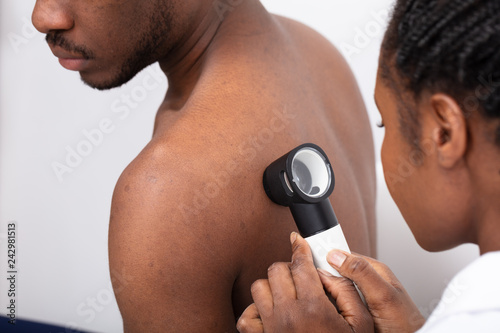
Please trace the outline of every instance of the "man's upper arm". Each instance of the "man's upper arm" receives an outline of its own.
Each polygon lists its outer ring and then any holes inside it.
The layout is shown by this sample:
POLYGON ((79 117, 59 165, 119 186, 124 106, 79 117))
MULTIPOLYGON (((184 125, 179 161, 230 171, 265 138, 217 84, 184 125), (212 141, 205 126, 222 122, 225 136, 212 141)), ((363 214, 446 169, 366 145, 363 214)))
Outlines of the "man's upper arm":
MULTIPOLYGON (((226 250, 225 236, 210 218, 214 216, 208 207, 204 214, 190 215, 189 221, 183 216, 181 205, 188 200, 192 201, 190 188, 196 185, 198 177, 176 164, 175 159, 170 159, 168 154, 146 153, 131 164, 123 174, 116 187, 112 205, 109 239, 110 270, 128 278, 125 283, 115 282, 114 288, 126 332, 181 332, 236 331, 231 299, 231 292, 235 276, 234 268, 229 266, 233 254, 226 250)), ((224 216, 220 214, 218 223, 224 223, 224 216)))

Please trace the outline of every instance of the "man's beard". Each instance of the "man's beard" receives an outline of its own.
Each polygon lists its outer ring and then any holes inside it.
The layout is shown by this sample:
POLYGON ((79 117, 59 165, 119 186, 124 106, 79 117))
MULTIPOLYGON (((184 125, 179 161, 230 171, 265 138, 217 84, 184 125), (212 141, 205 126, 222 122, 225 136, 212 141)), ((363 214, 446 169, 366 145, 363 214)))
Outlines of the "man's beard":
POLYGON ((107 81, 102 81, 86 79, 83 74, 80 79, 87 85, 95 89, 103 91, 119 87, 133 79, 138 73, 148 66, 157 61, 156 55, 158 46, 152 39, 143 39, 134 53, 130 55, 130 57, 124 61, 123 65, 120 67, 118 72, 112 78, 107 81))
POLYGON ((171 30, 172 24, 172 19, 171 15, 172 11, 163 1, 159 1, 149 20, 150 26, 137 40, 133 53, 124 62, 119 71, 114 78, 104 82, 93 82, 86 80, 82 77, 82 81, 89 86, 98 90, 108 90, 114 88, 119 87, 133 79, 143 69, 159 60, 165 54, 161 54, 160 48, 171 30))
MULTIPOLYGON (((119 87, 133 79, 138 73, 148 66, 159 60, 161 57, 165 56, 160 49, 168 34, 171 30, 172 23, 171 14, 172 11, 163 2, 158 2, 156 8, 153 12, 149 21, 150 25, 147 30, 136 38, 136 44, 133 49, 134 50, 118 69, 111 79, 104 81, 96 79, 92 80, 85 77, 85 73, 80 73, 82 81, 87 85, 98 90, 107 90, 119 87)), ((46 39, 49 44, 58 46, 72 53, 81 55, 84 59, 89 60, 95 59, 95 54, 90 50, 83 46, 77 46, 66 40, 63 35, 64 31, 54 31, 47 34, 46 39)))

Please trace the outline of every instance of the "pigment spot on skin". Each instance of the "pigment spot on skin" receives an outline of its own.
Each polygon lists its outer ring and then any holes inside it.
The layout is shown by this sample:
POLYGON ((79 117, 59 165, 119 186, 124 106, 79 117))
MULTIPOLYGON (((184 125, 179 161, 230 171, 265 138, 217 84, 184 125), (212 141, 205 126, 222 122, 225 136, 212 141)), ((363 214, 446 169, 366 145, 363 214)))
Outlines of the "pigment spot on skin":
POLYGON ((124 189, 125 192, 129 192, 130 190, 130 186, 128 185, 126 185, 124 189))
POLYGON ((240 221, 240 228, 242 231, 246 231, 247 228, 245 223, 244 221, 240 221))

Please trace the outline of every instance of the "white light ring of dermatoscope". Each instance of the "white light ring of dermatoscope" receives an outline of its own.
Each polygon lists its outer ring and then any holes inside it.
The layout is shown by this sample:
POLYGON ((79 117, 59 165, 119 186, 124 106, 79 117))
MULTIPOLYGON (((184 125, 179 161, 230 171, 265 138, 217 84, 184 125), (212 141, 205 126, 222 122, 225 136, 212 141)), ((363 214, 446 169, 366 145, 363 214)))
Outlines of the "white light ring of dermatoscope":
POLYGON ((298 151, 293 158, 291 166, 293 179, 292 180, 301 192, 311 198, 318 198, 326 193, 331 185, 331 173, 326 160, 320 152, 313 148, 307 147, 298 151))

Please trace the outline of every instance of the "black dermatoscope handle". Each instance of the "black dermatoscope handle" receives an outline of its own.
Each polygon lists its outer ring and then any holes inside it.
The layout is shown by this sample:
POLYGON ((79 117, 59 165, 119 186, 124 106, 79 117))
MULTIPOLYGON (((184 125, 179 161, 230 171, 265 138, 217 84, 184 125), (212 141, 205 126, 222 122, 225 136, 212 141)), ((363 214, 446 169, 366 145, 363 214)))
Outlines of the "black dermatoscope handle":
POLYGON ((302 237, 307 238, 332 228, 339 224, 330 201, 327 199, 315 204, 294 204, 290 206, 290 209, 298 229, 302 237))

